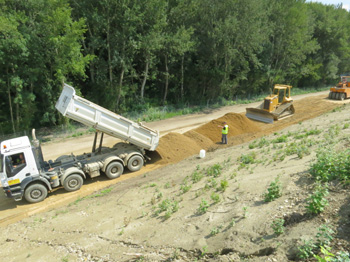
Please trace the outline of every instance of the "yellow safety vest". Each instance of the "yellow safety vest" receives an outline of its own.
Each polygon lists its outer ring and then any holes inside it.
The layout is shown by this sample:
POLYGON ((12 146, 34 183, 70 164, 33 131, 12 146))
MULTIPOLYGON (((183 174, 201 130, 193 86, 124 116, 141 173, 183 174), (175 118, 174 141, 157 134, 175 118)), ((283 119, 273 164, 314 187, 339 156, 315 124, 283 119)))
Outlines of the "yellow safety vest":
POLYGON ((227 136, 228 132, 228 125, 225 125, 223 129, 222 130, 222 134, 226 134, 227 136))

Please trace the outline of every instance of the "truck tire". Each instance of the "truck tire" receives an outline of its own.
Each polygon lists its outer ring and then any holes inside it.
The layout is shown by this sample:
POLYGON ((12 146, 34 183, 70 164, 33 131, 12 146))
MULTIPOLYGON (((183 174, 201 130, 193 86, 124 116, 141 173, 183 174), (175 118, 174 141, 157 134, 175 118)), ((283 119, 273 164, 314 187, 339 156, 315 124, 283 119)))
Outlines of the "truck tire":
POLYGON ((340 96, 340 100, 343 101, 345 98, 345 93, 342 93, 340 96))
POLYGON ((144 164, 144 159, 139 155, 135 155, 131 157, 130 158, 127 165, 128 169, 133 172, 140 170, 144 164))
POLYGON ((107 167, 105 172, 107 177, 110 179, 112 179, 117 178, 121 176, 124 170, 124 169, 123 165, 119 162, 118 161, 114 161, 114 162, 109 163, 107 167))
POLYGON ((48 192, 47 188, 44 185, 40 184, 32 184, 26 188, 24 195, 24 198, 30 203, 35 203, 43 201, 47 196, 48 192))
POLYGON ((58 162, 62 160, 63 159, 68 158, 71 156, 69 155, 63 155, 59 157, 54 161, 57 162, 58 162))
POLYGON ((63 183, 63 186, 66 191, 71 192, 79 190, 83 184, 83 179, 80 174, 72 174, 65 178, 65 179, 63 183))

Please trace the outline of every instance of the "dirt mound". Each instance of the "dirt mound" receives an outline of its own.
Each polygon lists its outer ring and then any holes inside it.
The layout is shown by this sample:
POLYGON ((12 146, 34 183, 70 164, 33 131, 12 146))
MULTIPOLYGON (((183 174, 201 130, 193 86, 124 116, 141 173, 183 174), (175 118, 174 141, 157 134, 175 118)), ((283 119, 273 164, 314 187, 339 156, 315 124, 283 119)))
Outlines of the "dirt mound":
POLYGON ((260 128, 253 122, 243 115, 234 113, 229 113, 221 117, 214 120, 194 130, 190 130, 184 134, 170 133, 162 137, 161 137, 157 151, 162 159, 167 163, 175 163, 195 154, 198 154, 201 149, 209 149, 213 146, 215 142, 219 142, 221 139, 221 129, 217 126, 222 124, 225 120, 229 126, 229 132, 228 137, 237 137, 241 143, 244 140, 242 134, 245 138, 248 134, 259 132, 260 128))
POLYGON ((213 142, 212 140, 205 136, 193 130, 191 130, 183 134, 188 137, 192 140, 197 143, 197 145, 203 149, 208 149, 211 145, 212 147, 213 142))
POLYGON ((157 150, 163 161, 167 163, 175 163, 186 158, 195 154, 199 154, 201 148, 194 140, 189 137, 182 134, 176 133, 171 132, 161 138, 157 150))
POLYGON ((249 120, 246 116, 242 114, 232 113, 227 113, 227 114, 206 124, 205 124, 198 128, 194 130, 198 133, 208 138, 214 142, 218 142, 221 141, 221 129, 217 126, 223 124, 223 122, 227 122, 229 129, 228 137, 236 136, 245 133, 255 133, 260 131, 260 129, 253 121, 249 120))

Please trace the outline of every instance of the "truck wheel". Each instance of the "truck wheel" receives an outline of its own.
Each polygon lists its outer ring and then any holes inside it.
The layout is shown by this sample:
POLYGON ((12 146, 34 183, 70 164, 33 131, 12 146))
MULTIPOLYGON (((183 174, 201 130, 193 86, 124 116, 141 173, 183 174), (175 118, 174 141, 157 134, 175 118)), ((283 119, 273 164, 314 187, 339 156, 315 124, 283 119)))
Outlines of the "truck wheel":
POLYGON ((83 178, 78 174, 71 174, 64 180, 63 185, 64 189, 69 192, 75 191, 80 189, 83 184, 83 178))
POLYGON ((343 92, 340 96, 340 100, 343 101, 345 98, 345 94, 343 92))
POLYGON ((144 159, 139 155, 135 155, 131 157, 128 161, 128 162, 127 166, 129 170, 133 172, 136 171, 140 170, 144 164, 144 159))
POLYGON ((58 162, 62 160, 63 159, 70 157, 69 155, 63 155, 59 157, 54 161, 57 162, 58 162))
POLYGON ((24 198, 25 196, 26 201, 28 201, 30 203, 35 203, 43 201, 47 196, 48 191, 46 187, 44 185, 40 184, 33 184, 29 186, 28 187, 25 191, 24 198))
POLYGON ((105 172, 108 178, 112 179, 117 178, 121 176, 124 170, 124 169, 123 165, 119 162, 117 161, 113 161, 115 162, 111 162, 107 167, 105 172))
POLYGON ((332 99, 332 94, 334 93, 330 92, 329 93, 329 99, 332 99))

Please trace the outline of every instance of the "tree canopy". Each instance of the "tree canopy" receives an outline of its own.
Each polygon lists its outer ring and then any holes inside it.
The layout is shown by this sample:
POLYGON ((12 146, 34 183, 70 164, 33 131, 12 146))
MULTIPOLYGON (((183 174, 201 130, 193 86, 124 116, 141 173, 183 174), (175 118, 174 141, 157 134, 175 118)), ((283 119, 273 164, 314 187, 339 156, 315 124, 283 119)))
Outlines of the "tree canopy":
POLYGON ((173 104, 191 104, 207 103, 221 98, 232 99, 236 96, 244 96, 268 91, 275 83, 290 84, 301 87, 319 86, 334 83, 340 75, 350 71, 350 14, 340 6, 326 5, 318 3, 307 3, 303 0, 152 0, 145 1, 131 0, 26 0, 0 0, 0 92, 2 99, 0 103, 0 133, 14 132, 35 127, 56 125, 64 122, 54 107, 64 82, 71 84, 85 97, 108 109, 122 114, 131 110, 141 110, 146 107, 173 104))

